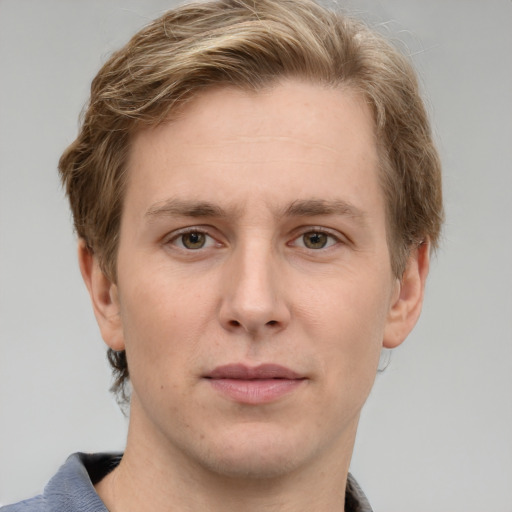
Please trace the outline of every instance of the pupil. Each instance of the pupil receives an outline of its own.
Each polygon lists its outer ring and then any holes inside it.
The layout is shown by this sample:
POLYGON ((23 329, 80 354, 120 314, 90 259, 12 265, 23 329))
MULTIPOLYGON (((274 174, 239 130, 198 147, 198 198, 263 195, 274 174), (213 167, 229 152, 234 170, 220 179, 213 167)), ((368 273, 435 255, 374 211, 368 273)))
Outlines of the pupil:
POLYGON ((183 236, 183 242, 186 247, 190 249, 197 249, 201 248, 204 244, 205 238, 203 233, 189 233, 183 236))
POLYGON ((326 245, 327 241, 327 236, 323 233, 312 233, 305 236, 305 245, 309 248, 322 248, 326 245))

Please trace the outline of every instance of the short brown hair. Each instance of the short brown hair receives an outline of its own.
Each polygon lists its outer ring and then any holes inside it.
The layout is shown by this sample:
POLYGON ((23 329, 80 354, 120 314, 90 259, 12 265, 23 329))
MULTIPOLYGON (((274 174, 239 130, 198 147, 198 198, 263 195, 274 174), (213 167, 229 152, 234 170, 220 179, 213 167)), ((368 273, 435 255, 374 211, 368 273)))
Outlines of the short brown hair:
MULTIPOLYGON (((280 79, 293 77, 324 85, 342 85, 358 91, 372 108, 382 168, 381 177, 387 208, 388 238, 393 271, 397 277, 403 272, 411 247, 429 240, 433 248, 437 246, 443 215, 439 158, 433 143, 428 117, 419 94, 417 80, 410 63, 392 45, 361 22, 322 7, 311 0, 216 0, 185 5, 166 13, 139 32, 107 61, 92 82, 90 102, 84 113, 81 130, 77 138, 66 150, 60 159, 59 170, 70 201, 76 231, 98 258, 105 274, 112 280, 116 281, 116 259, 130 139, 136 130, 167 120, 187 101, 208 87, 226 85, 256 90, 273 85, 280 79)), ((116 373, 114 390, 122 391, 128 375, 125 353, 109 351, 109 359, 116 373)))

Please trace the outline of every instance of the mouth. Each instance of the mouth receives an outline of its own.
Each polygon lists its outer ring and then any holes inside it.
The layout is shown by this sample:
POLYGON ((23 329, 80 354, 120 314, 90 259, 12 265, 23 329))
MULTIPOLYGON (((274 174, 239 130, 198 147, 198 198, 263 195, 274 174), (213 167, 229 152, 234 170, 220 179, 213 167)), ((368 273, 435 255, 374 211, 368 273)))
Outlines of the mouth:
POLYGON ((240 403, 255 405, 273 402, 290 394, 306 382, 307 378, 286 367, 274 364, 263 364, 256 367, 251 367, 241 364, 231 364, 217 367, 206 375, 204 377, 215 390, 227 399, 240 403))

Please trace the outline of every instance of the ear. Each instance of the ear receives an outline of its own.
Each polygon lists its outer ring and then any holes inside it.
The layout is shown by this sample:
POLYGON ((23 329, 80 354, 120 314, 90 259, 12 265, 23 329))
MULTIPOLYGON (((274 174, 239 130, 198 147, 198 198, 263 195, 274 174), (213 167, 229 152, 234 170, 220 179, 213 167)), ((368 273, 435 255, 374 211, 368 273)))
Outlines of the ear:
POLYGON ((430 262, 430 246, 429 242, 425 242, 411 252, 402 279, 397 284, 398 287, 396 296, 393 300, 388 316, 384 335, 383 346, 386 348, 395 348, 403 342, 412 330, 420 315, 424 296, 426 279, 428 274, 430 262))
POLYGON ((80 270, 84 281, 89 292, 95 316, 105 343, 111 348, 116 351, 120 351, 125 349, 117 286, 108 278, 101 269, 97 258, 87 246, 84 240, 80 238, 78 246, 78 255, 80 270))

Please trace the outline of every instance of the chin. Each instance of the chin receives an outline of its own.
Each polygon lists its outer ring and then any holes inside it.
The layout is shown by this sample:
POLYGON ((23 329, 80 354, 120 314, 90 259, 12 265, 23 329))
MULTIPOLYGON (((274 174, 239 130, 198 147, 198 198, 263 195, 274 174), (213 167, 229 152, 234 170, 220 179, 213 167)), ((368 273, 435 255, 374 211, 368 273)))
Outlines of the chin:
POLYGON ((290 474, 309 459, 309 454, 305 453, 303 442, 295 442, 289 433, 262 432, 260 424, 257 430, 250 433, 246 432, 244 436, 238 435, 230 435, 212 444, 206 456, 201 458, 202 465, 212 472, 224 477, 242 479, 268 479, 277 478, 290 474))

